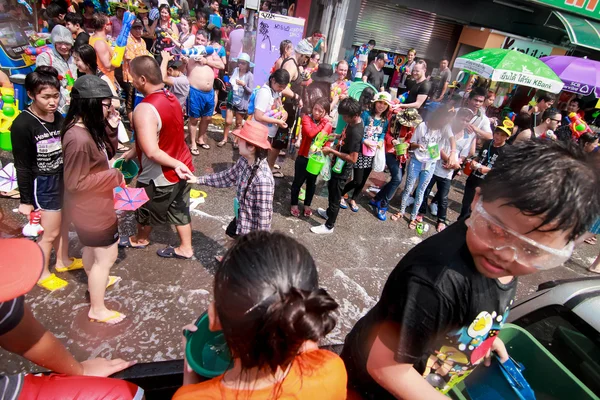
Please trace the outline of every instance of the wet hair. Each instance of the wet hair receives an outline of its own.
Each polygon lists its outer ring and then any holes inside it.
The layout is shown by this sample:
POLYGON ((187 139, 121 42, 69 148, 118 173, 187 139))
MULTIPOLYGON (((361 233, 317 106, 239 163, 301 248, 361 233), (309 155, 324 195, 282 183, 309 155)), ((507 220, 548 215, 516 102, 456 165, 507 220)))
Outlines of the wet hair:
POLYGON ((328 98, 324 97, 317 99, 313 105, 313 109, 314 107, 314 106, 318 105, 323 108, 325 112, 328 115, 330 113, 331 105, 328 98))
POLYGON ((149 83, 154 85, 158 85, 163 83, 162 75, 159 64, 157 62, 153 57, 149 56, 138 56, 133 59, 130 63, 130 71, 134 74, 138 76, 144 76, 149 83))
MULTIPOLYGON (((377 101, 373 101, 375 102, 372 102, 369 110, 370 114, 374 117, 376 114, 377 113, 376 108, 377 101)), ((381 114, 381 119, 386 121, 390 112, 390 108, 389 104, 386 103, 388 106, 385 111, 381 114)))
POLYGON ((88 99, 86 98, 71 102, 61 130, 61 138, 63 138, 66 132, 70 129, 80 120, 89 132, 98 149, 102 150, 106 149, 108 157, 111 158, 115 155, 116 149, 111 142, 106 131, 106 121, 104 115, 102 101, 105 99, 97 98, 88 99))
POLYGON ((579 108, 581 108, 583 104, 583 103, 582 99, 580 99, 575 97, 568 102, 570 103, 577 103, 579 108))
POLYGON ((49 19, 54 18, 58 18, 59 15, 63 14, 67 14, 67 10, 66 10, 57 3, 55 2, 51 2, 47 7, 45 11, 46 18, 49 19))
POLYGON ((81 28, 83 25, 83 18, 82 14, 69 12, 66 16, 65 18, 65 22, 67 23, 71 23, 73 25, 79 25, 81 28))
POLYGON ((95 31, 99 31, 103 29, 105 27, 109 20, 107 16, 105 14, 101 13, 95 13, 92 18, 92 24, 93 28, 95 31))
POLYGON ((292 238, 282 234, 263 231, 255 231, 241 237, 225 255, 215 275, 214 294, 216 311, 227 343, 234 357, 239 358, 243 369, 268 368, 274 373, 278 367, 284 369, 291 364, 305 341, 317 341, 329 333, 335 326, 334 312, 339 306, 336 302, 324 289, 318 287, 318 275, 314 260, 306 247, 292 238))
POLYGON ((369 40, 368 45, 376 46, 376 41, 374 40, 369 40))
POLYGON ((593 163, 593 159, 578 146, 572 142, 555 141, 540 139, 531 139, 506 147, 504 152, 487 175, 481 186, 481 194, 484 202, 502 201, 503 205, 517 207, 524 215, 540 217, 543 221, 533 230, 550 231, 561 231, 568 232, 568 239, 572 240, 586 232, 600 213, 600 170, 593 163))
POLYGON ((271 81, 273 81, 278 84, 286 86, 289 84, 290 80, 290 75, 288 71, 284 69, 279 69, 272 73, 269 78, 268 83, 269 81, 269 85, 271 85, 271 81))
POLYGON ((536 97, 536 100, 538 103, 542 101, 548 102, 557 100, 556 99, 556 96, 553 94, 542 91, 543 92, 539 92, 536 97))
POLYGON ((468 98, 471 99, 475 98, 473 97, 478 97, 480 96, 486 98, 487 92, 485 88, 480 86, 473 88, 469 94, 468 98))
POLYGON ((385 60, 387 57, 386 53, 382 52, 381 52, 377 54, 376 59, 377 60, 385 60))
POLYGON ((422 65, 425 71, 427 71, 427 63, 423 60, 417 60, 415 64, 415 66, 420 65, 422 65))
POLYGON ((281 41, 280 46, 280 57, 284 57, 286 51, 289 47, 293 47, 293 45, 291 41, 286 39, 286 40, 281 41))
POLYGON ((348 97, 340 101, 338 108, 339 115, 346 116, 352 118, 357 116, 362 113, 362 108, 359 102, 352 98, 348 97))
POLYGON ((97 55, 95 50, 90 44, 84 44, 76 48, 74 52, 76 52, 84 63, 89 67, 93 74, 95 74, 98 68, 97 61, 97 55))
POLYGON ((515 118, 514 122, 515 126, 517 126, 519 130, 523 130, 530 129, 531 127, 531 116, 529 113, 525 112, 520 112, 515 118))
POLYGON ((222 33, 220 29, 218 28, 214 28, 211 33, 211 41, 217 43, 219 43, 220 42, 222 37, 222 33))
POLYGON ((367 109, 371 106, 371 102, 375 96, 376 95, 376 91, 369 87, 368 87, 363 90, 363 91, 360 96, 358 102, 361 108, 361 110, 365 110, 367 109))
POLYGON ((598 134, 586 132, 579 137, 579 143, 582 148, 586 145, 594 142, 599 139, 598 138, 598 134))
POLYGON ((208 41, 209 39, 209 35, 207 31, 205 30, 198 30, 195 35, 196 36, 200 35, 204 36, 208 41))
POLYGON ((546 109, 542 115, 542 121, 545 121, 546 119, 550 119, 557 114, 562 116, 559 110, 555 108, 550 108, 546 109))
POLYGON ((44 89, 49 87, 59 90, 60 88, 59 74, 55 68, 48 66, 40 66, 26 76, 24 85, 27 92, 33 94, 34 96, 40 93, 44 89))
POLYGON ((169 18, 170 16, 170 9, 168 4, 161 4, 159 8, 157 9, 159 9, 159 13, 163 11, 161 10, 167 10, 168 14, 169 12, 169 18))

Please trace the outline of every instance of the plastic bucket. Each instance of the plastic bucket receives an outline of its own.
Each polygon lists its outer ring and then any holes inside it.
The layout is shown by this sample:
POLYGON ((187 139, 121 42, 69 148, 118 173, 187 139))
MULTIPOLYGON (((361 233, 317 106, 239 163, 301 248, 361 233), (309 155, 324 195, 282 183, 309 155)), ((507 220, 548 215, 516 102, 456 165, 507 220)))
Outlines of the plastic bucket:
POLYGON ((314 154, 309 157, 306 169, 307 172, 313 175, 318 175, 325 164, 326 160, 324 156, 316 154, 314 154))
POLYGON ((222 331, 212 332, 209 328, 209 322, 208 315, 205 311, 198 319, 195 324, 198 328, 196 332, 185 331, 185 335, 187 339, 186 352, 186 359, 192 369, 201 376, 208 378, 213 378, 222 374, 233 366, 232 358, 222 331))
POLYGON ((0 149, 4 150, 5 151, 12 151, 12 147, 11 136, 10 130, 5 132, 0 132, 0 149))
POLYGON ((139 168, 137 164, 132 160, 126 161, 123 159, 118 159, 113 163, 113 167, 119 169, 122 173, 126 182, 128 183, 139 173, 139 168))
POLYGON ((408 147, 408 143, 399 143, 395 145, 395 147, 396 155, 398 156, 405 155, 407 152, 408 147))
POLYGON ((375 155, 376 147, 377 142, 370 140, 364 140, 362 146, 362 153, 364 156, 371 157, 375 155), (371 148, 366 144, 370 144, 374 147, 372 148, 371 148))
POLYGON ((220 105, 220 109, 222 117, 225 119, 227 114, 227 107, 226 105, 222 105, 221 107, 220 105))

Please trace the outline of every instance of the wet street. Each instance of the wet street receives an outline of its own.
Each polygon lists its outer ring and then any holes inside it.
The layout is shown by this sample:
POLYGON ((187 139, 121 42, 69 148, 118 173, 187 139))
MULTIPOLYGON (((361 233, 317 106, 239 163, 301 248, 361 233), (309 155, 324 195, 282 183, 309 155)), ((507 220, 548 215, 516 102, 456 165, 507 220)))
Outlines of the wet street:
MULTIPOLYGON (((122 277, 122 281, 106 291, 107 305, 127 315, 125 321, 113 327, 89 322, 87 318, 89 302, 84 270, 57 274, 70 283, 65 289, 50 293, 36 286, 27 297, 27 301, 40 321, 61 340, 80 360, 95 357, 134 359, 140 362, 161 361, 182 358, 181 329, 204 311, 212 298, 212 280, 217 264, 213 257, 224 252, 225 228, 233 218, 234 188, 222 189, 194 186, 207 193, 206 201, 193 211, 193 243, 197 261, 168 260, 157 257, 156 251, 170 244, 178 244, 178 238, 173 228, 155 229, 151 237, 152 245, 145 249, 119 250, 119 259, 110 274, 122 277)), ((310 232, 309 227, 323 223, 316 213, 310 218, 294 218, 289 214, 290 188, 293 177, 293 160, 289 157, 281 163, 285 178, 276 180, 273 229, 296 238, 308 247, 317 263, 321 283, 340 304, 338 323, 335 329, 326 339, 326 343, 341 343, 355 322, 376 302, 389 273, 407 251, 435 232, 435 222, 430 215, 426 219, 431 229, 421 237, 409 229, 407 221, 379 221, 368 206, 371 194, 366 192, 361 196, 359 213, 341 209, 334 235, 318 236, 310 232)), ((520 279, 518 294, 519 299, 536 290, 538 284, 549 280, 590 275, 585 269, 600 251, 600 247, 583 244, 565 266, 520 279)), ((230 144, 218 149, 215 143, 222 138, 220 133, 210 132, 210 150, 201 150, 200 156, 194 158, 197 174, 207 174, 230 167, 238 156, 230 144)), ((2 236, 14 235, 26 223, 25 219, 12 211, 18 207, 18 200, 0 199, 0 208, 3 216, 0 222, 2 236)), ((0 370, 5 373, 30 370, 31 366, 19 357, 0 351, 0 370)), ((463 176, 455 182, 451 192, 449 219, 455 220, 461 204, 463 176)), ((132 212, 120 215, 120 234, 126 235, 135 233, 135 223, 132 212)), ((327 207, 326 188, 320 182, 312 208, 327 207)), ((366 187, 383 184, 387 176, 382 173, 373 173, 366 187)), ((71 233, 71 255, 80 257, 81 249, 75 233, 71 233)), ((4 165, 12 160, 10 153, 0 152, 0 159, 4 165)), ((400 199, 399 192, 391 205, 395 213, 400 199)))

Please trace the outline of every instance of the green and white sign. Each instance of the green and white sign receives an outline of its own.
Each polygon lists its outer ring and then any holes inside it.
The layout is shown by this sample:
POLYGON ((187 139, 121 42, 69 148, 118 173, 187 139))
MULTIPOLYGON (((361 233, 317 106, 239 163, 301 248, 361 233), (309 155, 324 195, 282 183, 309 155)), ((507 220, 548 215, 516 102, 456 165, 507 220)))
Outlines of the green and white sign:
POLYGON ((575 14, 598 20, 600 20, 600 1, 596 0, 531 0, 534 2, 543 4, 575 14))
POLYGON ((531 87, 553 93, 559 93, 565 84, 560 79, 546 64, 539 60, 516 50, 511 50, 495 48, 477 50, 456 59, 454 64, 454 68, 461 68, 497 82, 504 82, 531 87))

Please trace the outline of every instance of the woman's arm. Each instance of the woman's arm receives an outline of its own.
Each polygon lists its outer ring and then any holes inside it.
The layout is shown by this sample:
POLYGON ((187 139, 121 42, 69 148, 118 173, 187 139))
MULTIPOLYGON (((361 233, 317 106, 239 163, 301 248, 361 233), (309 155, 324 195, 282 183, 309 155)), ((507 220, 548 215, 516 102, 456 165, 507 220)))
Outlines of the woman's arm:
POLYGON ((11 129, 11 139, 13 150, 14 163, 20 195, 20 204, 25 205, 33 205, 34 197, 33 195, 34 169, 36 153, 35 146, 33 142, 33 133, 29 128, 25 119, 26 115, 22 114, 14 120, 11 129))
POLYGON ((239 176, 242 172, 244 168, 242 163, 244 162, 242 158, 240 158, 235 165, 228 169, 220 172, 208 175, 198 177, 196 183, 200 185, 203 185, 220 188, 230 187, 236 184, 239 176))
POLYGON ((254 78, 252 72, 248 72, 246 73, 248 76, 248 84, 244 86, 244 89, 246 93, 250 94, 253 92, 254 88, 254 78))

